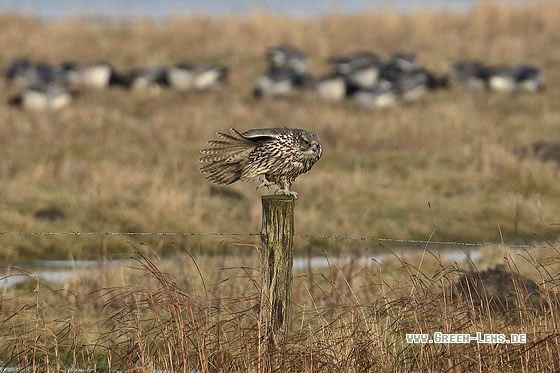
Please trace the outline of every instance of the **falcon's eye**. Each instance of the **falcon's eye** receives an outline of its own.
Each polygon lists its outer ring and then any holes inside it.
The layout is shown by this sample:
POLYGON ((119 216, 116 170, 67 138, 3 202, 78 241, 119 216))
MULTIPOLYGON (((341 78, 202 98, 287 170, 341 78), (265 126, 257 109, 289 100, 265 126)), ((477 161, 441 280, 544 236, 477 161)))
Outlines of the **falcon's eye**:
POLYGON ((300 138, 300 142, 302 146, 302 147, 306 148, 310 148, 311 147, 311 143, 306 139, 304 138, 300 138))

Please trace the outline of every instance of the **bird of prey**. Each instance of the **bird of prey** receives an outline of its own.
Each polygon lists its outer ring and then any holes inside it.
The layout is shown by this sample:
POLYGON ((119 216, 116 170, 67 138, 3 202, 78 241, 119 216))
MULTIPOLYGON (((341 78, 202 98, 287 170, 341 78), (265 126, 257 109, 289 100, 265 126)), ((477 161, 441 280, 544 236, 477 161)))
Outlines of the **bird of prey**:
POLYGON ((313 165, 319 160, 322 154, 322 146, 317 135, 305 130, 280 127, 275 128, 251 129, 242 133, 231 127, 229 134, 223 133, 217 133, 217 139, 208 141, 209 146, 201 151, 203 155, 199 160, 207 164, 201 167, 201 172, 207 174, 206 178, 216 184, 230 184, 238 180, 246 181, 258 179, 262 181, 258 187, 277 185, 279 188, 276 192, 297 198, 297 193, 289 189, 297 176, 310 170, 313 165))

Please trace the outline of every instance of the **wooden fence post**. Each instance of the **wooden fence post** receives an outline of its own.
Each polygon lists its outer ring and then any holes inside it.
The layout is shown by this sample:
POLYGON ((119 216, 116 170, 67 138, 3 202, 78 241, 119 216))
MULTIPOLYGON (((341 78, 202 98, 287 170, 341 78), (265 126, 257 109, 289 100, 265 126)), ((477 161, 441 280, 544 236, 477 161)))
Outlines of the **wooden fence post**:
POLYGON ((283 340, 288 334, 292 281, 293 253, 294 219, 295 198, 291 196, 279 195, 264 195, 262 199, 262 219, 261 238, 263 246, 262 264, 263 268, 263 290, 264 298, 263 302, 264 320, 267 330, 269 341, 275 344, 283 340))

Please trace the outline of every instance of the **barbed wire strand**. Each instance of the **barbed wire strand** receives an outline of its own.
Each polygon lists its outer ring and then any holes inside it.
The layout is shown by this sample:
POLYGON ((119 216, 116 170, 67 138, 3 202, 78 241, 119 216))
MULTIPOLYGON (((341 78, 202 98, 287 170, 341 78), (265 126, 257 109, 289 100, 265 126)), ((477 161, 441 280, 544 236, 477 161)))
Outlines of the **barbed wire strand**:
MULTIPOLYGON (((443 241, 431 240, 407 239, 376 237, 368 237, 341 235, 297 234, 294 236, 309 239, 330 239, 341 240, 370 241, 401 244, 428 245, 474 247, 491 247, 502 246, 521 249, 560 249, 560 246, 556 246, 551 244, 545 245, 518 244, 502 243, 478 242, 443 241)), ((105 236, 208 236, 236 237, 243 236, 249 237, 261 235, 258 233, 215 232, 91 232, 69 231, 33 232, 31 231, 0 231, 0 236, 105 236)))

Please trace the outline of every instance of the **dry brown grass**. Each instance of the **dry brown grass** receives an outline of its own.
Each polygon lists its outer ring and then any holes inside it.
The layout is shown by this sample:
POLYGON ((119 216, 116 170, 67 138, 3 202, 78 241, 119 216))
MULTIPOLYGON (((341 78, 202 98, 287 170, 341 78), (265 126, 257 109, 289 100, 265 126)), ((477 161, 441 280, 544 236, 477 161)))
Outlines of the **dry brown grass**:
POLYGON ((355 257, 345 264, 330 258, 329 267, 295 271, 290 331, 286 340, 273 350, 266 342, 266 326, 262 323, 261 274, 257 251, 249 246, 240 250, 240 255, 193 259, 180 250, 166 261, 153 254, 135 256, 136 262, 113 272, 111 277, 83 275, 66 282, 62 288, 56 289, 33 279, 17 290, 10 289, 0 297, 0 311, 3 321, 0 331, 0 363, 30 371, 59 371, 70 368, 135 371, 162 369, 175 372, 290 371, 304 372, 321 371, 381 372, 442 371, 526 372, 555 370, 559 351, 558 252, 519 251, 494 248, 505 257, 505 272, 532 269, 538 292, 516 279, 509 294, 498 297, 486 295, 483 288, 475 287, 460 297, 450 291, 469 263, 455 263, 442 258, 439 249, 422 250, 403 255, 389 249, 384 252, 394 255, 393 259, 366 263, 355 257), (527 342, 519 344, 408 344, 405 337, 409 333, 427 333, 431 338, 436 331, 446 333, 477 334, 526 334, 527 342))

